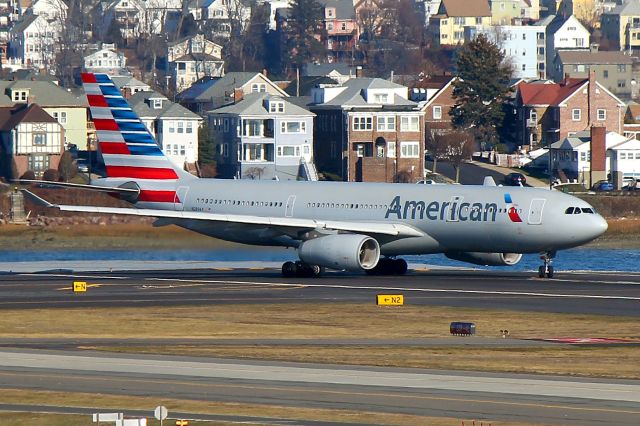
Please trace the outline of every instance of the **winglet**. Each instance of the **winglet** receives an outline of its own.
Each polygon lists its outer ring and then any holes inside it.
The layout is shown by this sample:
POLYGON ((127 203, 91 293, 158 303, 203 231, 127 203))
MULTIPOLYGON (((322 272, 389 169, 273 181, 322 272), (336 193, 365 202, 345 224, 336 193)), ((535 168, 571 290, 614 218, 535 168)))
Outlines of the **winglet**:
POLYGON ((47 207, 57 207, 57 206, 44 199, 30 191, 26 189, 22 188, 19 190, 33 201, 38 204, 47 207))
POLYGON ((496 186, 496 183, 492 176, 485 176, 483 183, 483 186, 496 186))

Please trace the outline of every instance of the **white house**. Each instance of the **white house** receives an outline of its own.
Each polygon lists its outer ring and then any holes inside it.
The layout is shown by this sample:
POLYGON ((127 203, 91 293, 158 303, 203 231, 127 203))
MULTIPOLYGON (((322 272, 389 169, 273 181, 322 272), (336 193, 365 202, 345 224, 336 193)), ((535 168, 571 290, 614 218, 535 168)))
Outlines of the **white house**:
POLYGON ((10 43, 9 56, 13 58, 17 58, 22 61, 23 65, 39 69, 53 67, 55 58, 60 31, 60 22, 54 18, 50 20, 41 15, 25 15, 22 20, 16 23, 10 33, 10 43))
POLYGON ((35 0, 31 6, 28 10, 30 9, 32 14, 42 16, 48 19, 66 19, 68 10, 68 5, 62 0, 35 0))
POLYGON ((222 58, 222 46, 206 39, 202 33, 197 35, 167 44, 167 68, 166 75, 171 77, 173 87, 178 91, 182 91, 188 88, 196 81, 203 77, 222 77, 224 74, 224 62, 222 58))
POLYGON ((110 74, 117 74, 122 70, 126 68, 126 59, 125 55, 117 51, 113 44, 103 44, 101 49, 90 54, 84 57, 84 68, 90 72, 104 72, 110 74))
POLYGON ((558 16, 552 20, 550 24, 546 26, 546 45, 547 53, 546 64, 552 64, 558 49, 588 49, 590 45, 590 33, 573 14, 564 20, 558 16))
POLYGON ((100 37, 103 37, 109 30, 114 21, 118 23, 123 38, 130 39, 137 37, 146 32, 146 25, 144 3, 138 0, 112 0, 114 1, 99 2, 94 10, 96 31, 100 37))
POLYGON ((536 26, 500 25, 487 28, 483 28, 469 27, 465 28, 465 40, 473 39, 476 35, 481 33, 486 35, 489 39, 497 43, 511 63, 513 67, 513 78, 544 78, 546 70, 545 49, 545 27, 536 26))
MULTIPOLYGON (((588 181, 588 174, 591 169, 591 138, 589 130, 577 133, 551 145, 551 154, 552 170, 563 170, 568 177, 583 182, 588 181)), ((606 175, 617 172, 622 172, 623 177, 631 177, 640 178, 640 141, 633 138, 629 138, 614 132, 607 132, 605 140, 606 152, 606 175)))
POLYGON ((201 117, 178 104, 171 101, 163 95, 152 91, 134 93, 129 100, 131 106, 154 137, 166 156, 179 166, 186 168, 198 160, 198 130, 202 121, 201 117))

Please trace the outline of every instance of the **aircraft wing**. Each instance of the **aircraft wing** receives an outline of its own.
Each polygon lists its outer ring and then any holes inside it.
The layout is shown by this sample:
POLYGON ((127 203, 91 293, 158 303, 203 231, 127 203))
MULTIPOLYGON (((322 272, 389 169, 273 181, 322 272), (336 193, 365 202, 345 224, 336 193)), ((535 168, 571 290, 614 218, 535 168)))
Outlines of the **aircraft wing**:
POLYGON ((22 191, 37 202, 51 208, 57 208, 62 211, 108 214, 130 215, 181 220, 198 220, 214 222, 253 225, 259 225, 283 229, 283 231, 298 231, 327 230, 344 231, 369 235, 386 235, 400 238, 425 236, 424 233, 408 225, 396 223, 338 221, 280 217, 267 217, 246 215, 221 214, 201 212, 127 208, 52 204, 24 188, 22 191))

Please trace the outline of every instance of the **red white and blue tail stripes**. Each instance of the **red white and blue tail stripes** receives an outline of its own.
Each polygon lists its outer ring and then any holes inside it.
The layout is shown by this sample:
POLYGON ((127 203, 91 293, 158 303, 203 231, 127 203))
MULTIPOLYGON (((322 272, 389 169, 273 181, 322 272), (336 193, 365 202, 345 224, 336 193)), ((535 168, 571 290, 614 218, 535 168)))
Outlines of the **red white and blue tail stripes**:
POLYGON ((176 194, 176 184, 182 174, 163 153, 153 137, 122 95, 109 76, 105 74, 84 73, 81 77, 90 108, 91 116, 96 128, 99 149, 104 161, 108 179, 114 183, 135 181, 142 189, 137 203, 152 204, 157 208, 174 208, 174 204, 181 203, 176 194), (170 203, 172 206, 162 206, 157 203, 170 203))

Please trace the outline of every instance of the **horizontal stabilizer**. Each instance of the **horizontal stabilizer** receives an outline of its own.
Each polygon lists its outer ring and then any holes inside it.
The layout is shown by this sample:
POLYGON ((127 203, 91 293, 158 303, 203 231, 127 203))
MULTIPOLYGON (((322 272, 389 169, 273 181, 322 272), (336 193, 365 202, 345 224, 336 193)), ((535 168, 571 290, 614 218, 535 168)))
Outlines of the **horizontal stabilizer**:
POLYGON ((65 182, 55 182, 39 180, 20 179, 13 181, 14 183, 27 184, 37 184, 41 185, 71 188, 94 191, 105 192, 112 192, 132 194, 139 194, 140 189, 134 188, 115 187, 105 186, 100 186, 85 184, 81 184, 65 182))

